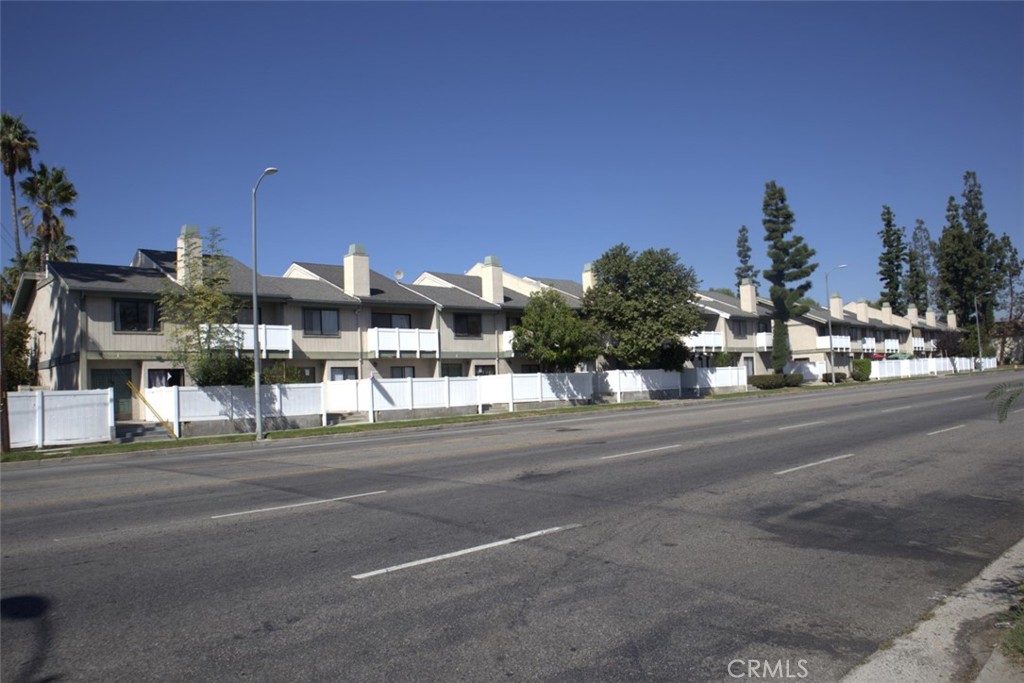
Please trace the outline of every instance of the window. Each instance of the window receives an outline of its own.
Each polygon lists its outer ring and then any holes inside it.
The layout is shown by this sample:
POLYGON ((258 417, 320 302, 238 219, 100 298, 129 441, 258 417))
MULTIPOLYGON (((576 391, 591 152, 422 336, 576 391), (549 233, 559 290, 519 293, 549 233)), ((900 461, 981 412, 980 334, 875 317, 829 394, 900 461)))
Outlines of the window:
POLYGON ((538 364, 523 364, 522 367, 521 372, 525 374, 537 374, 541 372, 540 365, 538 364))
POLYGON ((357 368, 351 367, 335 367, 330 369, 330 381, 355 380, 357 379, 357 368))
POLYGON ((522 321, 521 317, 506 316, 505 327, 505 331, 512 331, 513 327, 522 325, 522 321))
POLYGON ((442 363, 442 368, 441 373, 442 377, 464 377, 462 363, 442 363))
POLYGON ((768 321, 759 320, 757 326, 758 332, 771 332, 771 323, 768 321))
POLYGON ((477 365, 475 368, 475 376, 488 376, 496 374, 496 370, 495 365, 477 365))
POLYGON ((478 337, 482 336, 482 318, 480 314, 461 314, 455 313, 453 319, 454 333, 456 337, 478 337))
POLYGON ((391 368, 391 378, 415 378, 415 368, 412 366, 396 366, 391 368))
POLYGON ((394 328, 411 329, 411 314, 375 312, 371 314, 371 327, 382 328, 394 328))
POLYGON ((150 369, 147 374, 147 386, 151 388, 181 386, 184 384, 183 369, 168 369, 162 368, 160 369, 150 369))
MULTIPOLYGON (((252 309, 251 306, 247 308, 242 308, 237 311, 234 322, 241 325, 253 325, 252 309)), ((262 308, 258 308, 260 323, 262 320, 262 308)))
POLYGON ((333 309, 303 309, 303 319, 304 333, 310 335, 337 335, 339 332, 339 315, 337 310, 333 309))
POLYGON ((159 331, 159 314, 156 302, 138 301, 115 301, 114 324, 115 331, 128 332, 152 332, 159 331))

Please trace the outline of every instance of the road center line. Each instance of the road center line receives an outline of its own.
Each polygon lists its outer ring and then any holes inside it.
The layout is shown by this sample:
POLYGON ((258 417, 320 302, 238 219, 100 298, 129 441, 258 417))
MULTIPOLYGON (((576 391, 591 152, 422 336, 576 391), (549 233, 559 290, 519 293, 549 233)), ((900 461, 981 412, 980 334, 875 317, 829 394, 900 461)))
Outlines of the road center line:
POLYGON ((930 436, 939 434, 959 429, 965 427, 966 425, 962 424, 956 426, 927 433, 928 436, 930 436))
POLYGON ((825 421, 817 421, 813 422, 794 425, 785 426, 777 428, 781 431, 782 430, 794 429, 823 424, 825 421))
POLYGON ((502 540, 449 553, 410 562, 352 576, 352 578, 359 580, 400 570, 456 557, 489 549, 502 546, 537 537, 580 527, 580 524, 570 524, 541 530, 502 540))
POLYGON ((386 493, 386 490, 377 491, 358 494, 322 500, 318 500, 280 506, 245 511, 212 516, 211 519, 218 519, 242 515, 287 509, 353 499, 378 494, 386 493))
POLYGON ((777 472, 773 473, 777 476, 782 475, 807 468, 835 461, 852 457, 855 455, 853 454, 845 454, 806 464, 777 472))
POLYGON ((660 447, 637 451, 600 457, 599 459, 612 459, 655 452, 665 450, 673 449, 682 447, 678 444, 668 446, 660 447))

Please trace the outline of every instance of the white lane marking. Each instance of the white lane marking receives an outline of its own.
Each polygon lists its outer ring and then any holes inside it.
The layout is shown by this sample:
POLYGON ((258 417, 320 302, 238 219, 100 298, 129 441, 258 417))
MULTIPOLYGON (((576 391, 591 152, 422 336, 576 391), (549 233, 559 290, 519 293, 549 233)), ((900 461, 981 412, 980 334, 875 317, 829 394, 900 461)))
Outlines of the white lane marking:
POLYGON ((400 570, 456 557, 522 541, 537 537, 580 527, 579 523, 545 529, 482 545, 410 562, 352 576, 352 578, 359 580, 400 570))
POLYGON ((853 454, 845 454, 810 463, 773 473, 777 476, 782 475, 807 468, 835 461, 852 457, 855 455, 853 454))
POLYGON ((812 426, 825 423, 822 421, 816 421, 814 422, 806 423, 795 425, 784 426, 777 429, 782 430, 794 429, 812 426))
POLYGON ((915 406, 903 406, 901 407, 893 408, 880 411, 882 413, 888 413, 906 410, 913 408, 915 406))
POLYGON ((962 424, 956 426, 927 433, 928 436, 930 436, 939 434, 959 429, 965 427, 966 425, 962 424))
POLYGON ((960 397, 956 397, 948 399, 949 403, 950 402, 965 400, 975 398, 975 396, 964 396, 960 397))
POLYGON ((311 501, 287 505, 258 509, 212 516, 211 519, 218 519, 235 516, 280 510, 347 500, 373 495, 386 493, 388 491, 382 490, 328 499, 311 501))
POLYGON ((1022 409, 1018 409, 1010 412, 1014 414, 1024 412, 1024 408, 1020 408, 1022 409))
POLYGON ((673 449, 682 447, 678 444, 671 445, 626 453, 599 457, 599 459, 612 459, 660 451, 665 450, 673 449))

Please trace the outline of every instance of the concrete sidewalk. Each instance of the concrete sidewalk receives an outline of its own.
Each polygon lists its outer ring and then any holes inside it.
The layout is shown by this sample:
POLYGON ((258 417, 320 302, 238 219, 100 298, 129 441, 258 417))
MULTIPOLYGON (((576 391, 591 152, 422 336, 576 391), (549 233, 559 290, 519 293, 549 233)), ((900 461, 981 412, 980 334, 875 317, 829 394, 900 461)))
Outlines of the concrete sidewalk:
POLYGON ((990 564, 974 579, 946 599, 934 612, 934 616, 920 622, 912 632, 897 639, 891 647, 879 650, 866 661, 842 679, 842 683, 962 683, 972 681, 979 683, 1024 683, 1024 664, 1004 657, 997 646, 987 643, 977 652, 979 645, 972 643, 973 636, 981 630, 988 630, 995 614, 1008 610, 1019 598, 1017 587, 1024 579, 1024 539, 990 564), (979 671, 978 659, 985 664, 979 671))

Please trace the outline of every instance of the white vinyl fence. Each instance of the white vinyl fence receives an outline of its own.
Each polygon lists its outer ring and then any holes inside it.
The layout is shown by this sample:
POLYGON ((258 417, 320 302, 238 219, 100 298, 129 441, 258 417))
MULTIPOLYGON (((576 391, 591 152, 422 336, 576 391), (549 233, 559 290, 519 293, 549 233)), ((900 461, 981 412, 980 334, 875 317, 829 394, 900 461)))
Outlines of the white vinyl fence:
POLYGON ((8 403, 11 447, 16 448, 56 446, 111 441, 115 438, 115 406, 113 389, 81 391, 52 391, 8 392, 8 403))
MULTIPOLYGON (((255 399, 253 387, 239 386, 197 387, 172 386, 145 389, 146 399, 158 415, 147 406, 145 412, 147 422, 163 420, 172 424, 176 436, 181 436, 181 423, 195 421, 227 421, 255 419, 255 399)), ((322 384, 276 384, 260 386, 261 413, 265 417, 291 417, 313 415, 322 415, 322 423, 326 423, 322 384)))
POLYGON ((747 389, 747 373, 745 365, 736 367, 721 367, 686 369, 682 373, 683 388, 694 390, 699 394, 707 390, 733 388, 740 388, 747 389))
POLYGON ((973 372, 976 368, 976 363, 980 366, 979 370, 993 370, 996 366, 996 358, 983 358, 979 359, 959 357, 955 358, 940 357, 942 358, 929 358, 898 360, 888 360, 872 361, 870 379, 882 379, 899 378, 957 372, 973 372))

